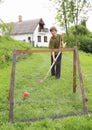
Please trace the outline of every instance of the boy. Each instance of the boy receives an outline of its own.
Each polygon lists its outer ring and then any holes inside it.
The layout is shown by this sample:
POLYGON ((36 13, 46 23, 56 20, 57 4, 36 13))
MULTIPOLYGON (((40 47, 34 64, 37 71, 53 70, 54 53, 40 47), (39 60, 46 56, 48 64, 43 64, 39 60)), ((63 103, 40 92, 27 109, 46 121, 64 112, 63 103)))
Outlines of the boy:
MULTIPOLYGON (((50 29, 50 31, 52 35, 49 42, 49 48, 52 49, 58 49, 62 47, 63 49, 65 46, 63 42, 60 34, 57 34, 57 28, 54 26, 53 25, 50 29)), ((51 63, 52 65, 54 61, 55 63, 51 70, 51 75, 56 77, 56 79, 59 79, 60 78, 61 70, 61 64, 62 54, 61 52, 59 56, 56 61, 56 58, 59 52, 53 52, 55 51, 51 52, 51 63)))

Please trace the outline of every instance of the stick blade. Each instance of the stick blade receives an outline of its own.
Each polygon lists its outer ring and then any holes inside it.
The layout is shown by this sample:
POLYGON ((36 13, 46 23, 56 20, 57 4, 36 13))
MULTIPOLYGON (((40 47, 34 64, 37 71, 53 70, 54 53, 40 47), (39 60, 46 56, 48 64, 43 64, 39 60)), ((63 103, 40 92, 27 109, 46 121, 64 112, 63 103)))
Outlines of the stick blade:
POLYGON ((42 79, 39 80, 37 80, 37 82, 42 83, 45 81, 42 79))

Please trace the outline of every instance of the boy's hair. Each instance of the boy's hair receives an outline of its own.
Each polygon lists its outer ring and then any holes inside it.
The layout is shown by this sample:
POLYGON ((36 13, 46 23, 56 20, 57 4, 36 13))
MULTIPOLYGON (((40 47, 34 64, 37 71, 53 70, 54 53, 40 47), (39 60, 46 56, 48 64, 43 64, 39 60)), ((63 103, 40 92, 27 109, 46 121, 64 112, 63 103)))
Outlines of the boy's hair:
POLYGON ((57 33, 57 28, 54 26, 53 25, 50 29, 50 31, 51 33, 54 29, 57 33))

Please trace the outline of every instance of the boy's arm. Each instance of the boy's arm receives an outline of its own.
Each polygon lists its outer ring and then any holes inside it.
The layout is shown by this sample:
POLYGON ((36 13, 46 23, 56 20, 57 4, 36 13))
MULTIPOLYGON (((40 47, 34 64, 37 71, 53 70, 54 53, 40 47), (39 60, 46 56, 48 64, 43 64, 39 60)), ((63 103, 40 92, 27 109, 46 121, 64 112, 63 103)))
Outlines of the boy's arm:
MULTIPOLYGON (((49 44, 49 49, 54 49, 54 45, 51 41, 51 38, 49 44)), ((53 51, 52 50, 51 54, 53 58, 54 63, 56 61, 55 56, 55 52, 53 51)))
POLYGON ((53 52, 52 50, 52 55, 54 63, 56 61, 55 54, 54 50, 53 52))

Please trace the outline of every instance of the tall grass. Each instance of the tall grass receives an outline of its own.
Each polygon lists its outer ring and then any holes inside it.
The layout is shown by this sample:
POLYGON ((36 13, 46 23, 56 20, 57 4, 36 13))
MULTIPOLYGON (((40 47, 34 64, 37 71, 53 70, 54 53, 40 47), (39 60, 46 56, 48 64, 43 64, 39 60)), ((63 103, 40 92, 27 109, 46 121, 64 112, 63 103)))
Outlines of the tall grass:
POLYGON ((15 49, 21 49, 19 50, 26 49, 31 49, 31 45, 28 43, 23 42, 19 41, 17 41, 8 36, 4 36, 0 37, 0 67, 4 67, 5 65, 5 67, 10 63, 8 62, 12 60, 12 51, 15 49))

